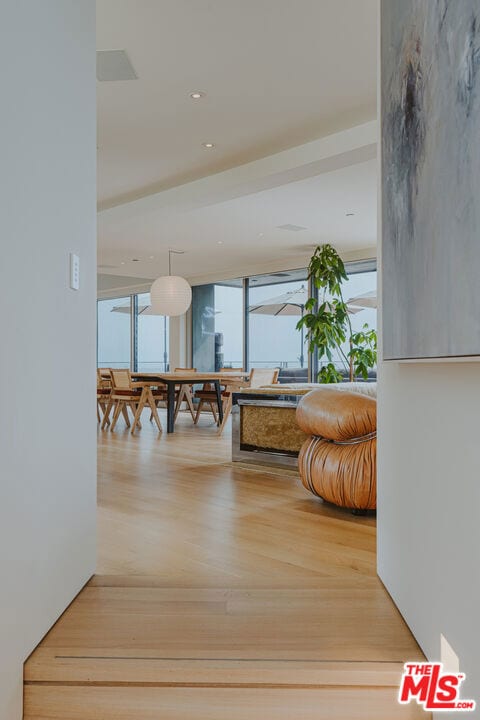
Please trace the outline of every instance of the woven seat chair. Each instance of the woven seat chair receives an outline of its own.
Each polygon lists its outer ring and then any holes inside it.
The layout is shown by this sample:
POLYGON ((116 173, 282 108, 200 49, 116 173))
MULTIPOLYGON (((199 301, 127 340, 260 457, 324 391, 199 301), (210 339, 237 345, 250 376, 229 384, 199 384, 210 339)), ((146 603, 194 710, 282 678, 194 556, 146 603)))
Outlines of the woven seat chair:
MULTIPOLYGON (((105 368, 97 368, 97 420, 99 423, 103 423, 109 402, 111 391, 111 383, 110 370, 105 368)), ((109 417, 107 414, 106 424, 110 425, 109 417)))
MULTIPOLYGON (((232 396, 235 391, 244 388, 254 388, 277 383, 279 371, 277 368, 272 369, 266 368, 253 368, 247 381, 239 377, 235 378, 233 368, 224 368, 219 371, 231 375, 233 379, 221 387, 221 392, 223 407, 223 420, 219 427, 219 434, 222 434, 231 411, 232 407, 232 396)), ((202 390, 195 392, 194 396, 199 402, 194 422, 197 423, 204 406, 208 404, 213 415, 215 422, 218 423, 216 410, 217 406, 217 398, 215 390, 210 387, 205 386, 202 390)))
MULTIPOLYGON (((185 401, 193 421, 195 417, 195 413, 193 403, 193 384, 191 385, 182 384, 175 387, 175 407, 174 420, 176 420, 182 403, 185 401)), ((161 388, 154 393, 156 407, 158 408, 161 402, 167 402, 167 392, 166 388, 161 388)), ((197 372, 197 368, 188 368, 176 367, 173 372, 189 372, 193 373, 197 372)), ((154 418, 152 413, 150 416, 150 422, 154 418)))
MULTIPOLYGON (((126 417, 126 424, 130 428, 130 422, 128 416, 128 407, 132 411, 133 417, 133 421, 131 425, 131 433, 133 434, 136 428, 141 428, 140 416, 144 407, 149 406, 153 417, 160 433, 162 428, 158 414, 156 404, 156 394, 164 391, 152 391, 149 387, 145 387, 132 381, 130 370, 126 369, 111 369, 112 389, 106 415, 114 408, 114 412, 110 429, 112 431, 114 430, 120 414, 123 410, 126 417)), ((102 430, 106 425, 106 417, 102 425, 102 430)))

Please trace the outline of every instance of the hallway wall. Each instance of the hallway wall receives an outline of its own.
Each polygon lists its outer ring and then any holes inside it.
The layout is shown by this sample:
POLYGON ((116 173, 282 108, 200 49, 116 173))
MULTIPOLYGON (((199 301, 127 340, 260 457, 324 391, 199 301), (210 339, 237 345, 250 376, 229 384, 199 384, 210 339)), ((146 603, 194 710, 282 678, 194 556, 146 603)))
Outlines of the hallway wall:
POLYGON ((1 4, 0 44, 3 68, 0 137, 0 241, 1 245, 0 284, 2 315, 0 355, 1 398, 0 411, 0 720, 18 720, 21 716, 22 688, 22 663, 95 570, 96 454, 94 411, 96 253, 95 132, 95 0, 7 0, 1 4), (80 255, 80 291, 69 290, 69 252, 80 255))
MULTIPOLYGON (((461 697, 480 701, 480 616, 478 610, 480 595, 480 567, 477 560, 480 543, 480 527, 478 509, 480 505, 479 451, 480 362, 462 362, 458 360, 441 362, 380 362, 378 372, 378 573, 427 657, 433 661, 443 660, 450 670, 457 671, 455 658, 448 652, 442 659, 441 640, 442 634, 457 656, 460 670, 468 675, 461 689, 461 697)), ((452 36, 450 51, 459 58, 464 49, 457 36, 452 36)), ((439 203, 446 203, 453 215, 459 211, 450 196, 436 198, 439 203)), ((379 242, 379 282, 381 287, 382 249, 379 242)), ((444 720, 459 715, 439 711, 437 715, 444 720)), ((379 239, 381 236, 381 205, 379 201, 379 239)))

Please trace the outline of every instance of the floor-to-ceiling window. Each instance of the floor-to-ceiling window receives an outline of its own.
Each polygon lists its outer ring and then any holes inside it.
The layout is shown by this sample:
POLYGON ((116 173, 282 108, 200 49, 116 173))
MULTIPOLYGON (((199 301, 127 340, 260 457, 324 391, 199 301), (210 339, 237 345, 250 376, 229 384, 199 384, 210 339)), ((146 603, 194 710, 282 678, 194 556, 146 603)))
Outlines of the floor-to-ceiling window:
POLYGON ((222 283, 197 286, 193 287, 192 308, 192 348, 193 366, 202 371, 218 370, 223 367, 243 367, 243 282, 240 278, 222 283))
POLYGON ((137 295, 137 334, 136 351, 137 359, 136 364, 138 371, 152 372, 157 371, 168 371, 168 353, 169 325, 167 317, 150 313, 150 297, 149 293, 145 293, 137 295))
POLYGON ((149 292, 148 293, 97 301, 97 367, 128 368, 145 372, 169 370, 168 352, 169 332, 169 319, 151 312, 149 292))
POLYGON ((349 315, 354 332, 360 330, 366 322, 372 330, 377 328, 377 272, 374 264, 368 264, 369 269, 361 269, 361 264, 355 272, 353 263, 350 270, 347 264, 348 279, 344 287, 344 297, 346 301, 350 300, 354 301, 349 306, 351 311, 355 310, 354 314, 349 315))
POLYGON ((97 367, 130 368, 131 360, 131 298, 127 296, 122 298, 99 300, 97 304, 97 367))
MULTIPOLYGON (((342 289, 343 297, 349 308, 349 317, 353 332, 361 331, 366 323, 370 329, 377 329, 377 273, 375 260, 345 263, 348 276, 348 280, 344 282, 342 289)), ((335 365, 346 378, 348 374, 348 366, 338 352, 333 352, 333 360, 335 365)), ((314 369, 312 374, 314 379, 322 363, 315 356, 313 365, 314 369)), ((345 354, 349 352, 349 346, 347 341, 342 347, 345 354)), ((376 376, 376 369, 371 372, 371 376, 376 376)))
POLYGON ((239 368, 243 367, 243 284, 241 280, 235 280, 228 283, 215 285, 215 328, 216 350, 216 367, 228 367, 239 368))
POLYGON ((263 367, 280 368, 280 380, 297 381, 306 381, 308 376, 308 356, 307 347, 302 332, 295 328, 304 311, 304 305, 309 296, 307 274, 305 269, 249 277, 248 284, 248 368, 263 367))
MULTIPOLYGON (((315 382, 321 364, 315 354, 310 357, 304 335, 296 326, 304 311, 304 306, 312 291, 309 284, 307 268, 303 268, 193 287, 192 314, 192 347, 193 365, 200 370, 217 370, 221 367, 280 368, 279 382, 306 382, 309 378, 315 382)), ((347 263, 348 280, 342 285, 345 302, 351 300, 349 316, 353 332, 361 330, 366 323, 372 330, 377 328, 376 293, 376 261, 371 260, 347 263)), ((347 376, 347 370, 339 353, 333 353, 335 365, 347 376)), ((348 353, 348 343, 343 350, 348 353)))

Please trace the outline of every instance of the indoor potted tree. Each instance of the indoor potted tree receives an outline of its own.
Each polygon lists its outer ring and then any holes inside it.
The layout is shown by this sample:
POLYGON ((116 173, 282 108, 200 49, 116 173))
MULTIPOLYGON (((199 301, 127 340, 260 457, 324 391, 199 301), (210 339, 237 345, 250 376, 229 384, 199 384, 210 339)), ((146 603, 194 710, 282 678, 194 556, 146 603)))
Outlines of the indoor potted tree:
POLYGON ((329 243, 317 247, 310 261, 308 270, 309 276, 318 292, 318 298, 309 298, 305 306, 305 313, 297 324, 297 329, 305 329, 310 352, 318 351, 319 362, 323 362, 317 378, 322 383, 340 382, 345 378, 333 362, 333 353, 336 352, 343 363, 350 381, 354 381, 360 377, 367 381, 369 370, 375 367, 377 358, 377 333, 365 323, 361 331, 353 332, 348 306, 343 297, 342 285, 348 278, 343 261, 335 249, 329 243))

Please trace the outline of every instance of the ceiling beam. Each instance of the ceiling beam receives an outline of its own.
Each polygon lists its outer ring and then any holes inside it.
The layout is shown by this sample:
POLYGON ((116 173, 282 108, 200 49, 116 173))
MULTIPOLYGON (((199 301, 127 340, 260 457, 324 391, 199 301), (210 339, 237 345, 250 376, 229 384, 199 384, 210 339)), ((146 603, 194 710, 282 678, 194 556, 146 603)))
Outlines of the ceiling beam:
POLYGON ((376 157, 377 138, 377 125, 374 120, 293 148, 278 153, 204 178, 105 209, 100 209, 98 215, 100 231, 104 227, 114 227, 118 224, 123 224, 134 218, 144 217, 171 209, 187 211, 223 202, 343 168, 352 165, 370 160, 376 157))

